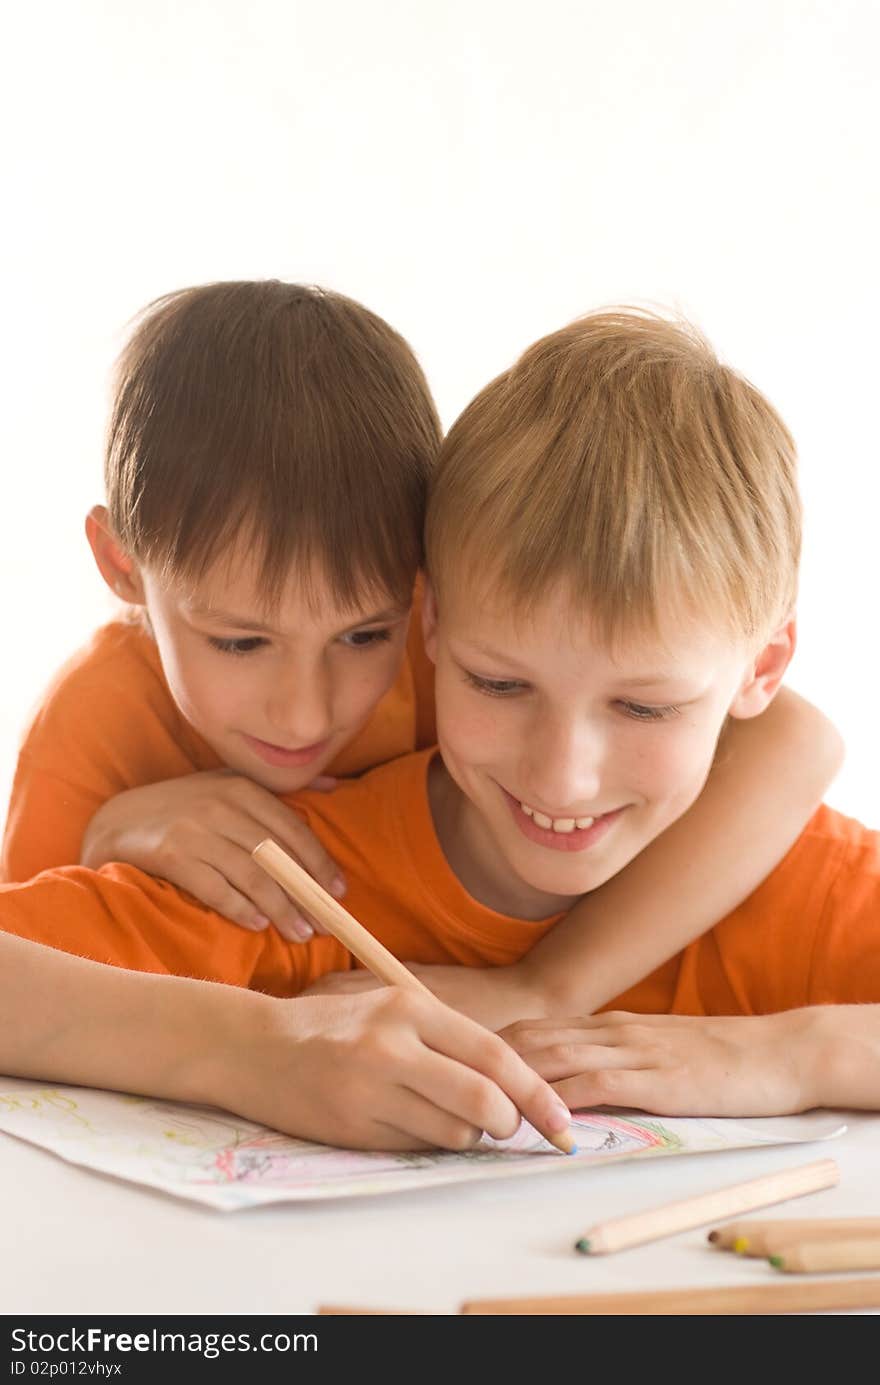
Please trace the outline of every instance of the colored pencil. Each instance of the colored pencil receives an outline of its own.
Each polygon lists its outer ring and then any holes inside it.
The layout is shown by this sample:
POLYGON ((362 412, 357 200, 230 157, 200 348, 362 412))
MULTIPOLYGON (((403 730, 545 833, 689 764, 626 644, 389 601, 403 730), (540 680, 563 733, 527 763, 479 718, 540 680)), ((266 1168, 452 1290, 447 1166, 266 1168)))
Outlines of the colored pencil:
POLYGON ((806 1273, 837 1271, 880 1270, 880 1238, 876 1234, 873 1238, 826 1240, 804 1240, 790 1242, 776 1253, 769 1256, 770 1263, 776 1268, 787 1272, 806 1273))
POLYGON ((718 1249, 732 1250, 748 1257, 767 1257, 778 1252, 782 1247, 795 1241, 858 1239, 865 1237, 880 1237, 880 1218, 800 1219, 751 1219, 732 1222, 709 1231, 707 1239, 718 1249))
MULTIPOLYGON (((437 1004, 441 1003, 426 986, 313 878, 277 844, 266 838, 253 850, 252 855, 265 871, 283 887, 287 893, 332 934, 382 983, 418 991, 430 996, 437 1004)), ((569 1128, 544 1137, 565 1155, 575 1151, 575 1141, 569 1128)))
POLYGON ((402 963, 396 958, 306 871, 274 842, 266 838, 252 851, 253 857, 291 896, 332 934, 379 980, 388 985, 396 985, 429 994, 430 990, 402 963))
POLYGON ((880 1307, 880 1276, 868 1279, 803 1281, 786 1283, 757 1283, 744 1286, 720 1288, 693 1288, 645 1292, 631 1292, 524 1298, 482 1299, 463 1303, 461 1314, 474 1315, 710 1315, 735 1314, 760 1315, 817 1312, 880 1307))
POLYGON ((583 1254, 608 1253, 653 1240, 714 1221, 722 1217, 783 1201, 835 1185, 839 1180, 839 1171, 835 1161, 828 1159, 771 1174, 746 1182, 595 1225, 576 1242, 575 1248, 583 1254))

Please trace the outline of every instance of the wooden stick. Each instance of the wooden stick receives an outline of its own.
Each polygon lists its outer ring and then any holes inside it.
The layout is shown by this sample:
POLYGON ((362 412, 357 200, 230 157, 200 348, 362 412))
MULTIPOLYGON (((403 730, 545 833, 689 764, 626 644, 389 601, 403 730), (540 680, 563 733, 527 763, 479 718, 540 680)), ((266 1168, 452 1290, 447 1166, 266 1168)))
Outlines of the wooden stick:
MULTIPOLYGON (((418 991, 429 996, 435 1004, 442 1004, 427 987, 296 862, 273 841, 265 838, 252 852, 253 858, 309 913, 320 922, 382 983, 418 991)), ((542 1133, 546 1139, 564 1154, 571 1154, 577 1149, 570 1127, 552 1134, 542 1133)))
POLYGON ((827 1311, 880 1307, 880 1277, 857 1280, 828 1280, 767 1284, 763 1282, 745 1286, 722 1288, 694 1288, 652 1292, 614 1293, 552 1297, 472 1300, 461 1305, 461 1314, 476 1315, 705 1315, 737 1314, 760 1315, 827 1311))
POLYGON ((775 1268, 788 1272, 803 1273, 834 1271, 880 1270, 880 1236, 874 1238, 826 1240, 806 1240, 790 1242, 776 1254, 769 1256, 770 1262, 775 1268))
POLYGON ((433 994, 412 972, 395 957, 306 871, 274 842, 266 838, 253 850, 252 856, 298 903, 320 922, 379 980, 388 985, 396 985, 427 994, 433 994))
POLYGON ((880 1237, 880 1218, 855 1218, 741 1220, 732 1222, 709 1232, 707 1238, 716 1248, 733 1250, 748 1257, 767 1257, 778 1252, 782 1247, 795 1241, 808 1240, 820 1240, 860 1239, 864 1237, 880 1237))
POLYGON ((575 1248, 584 1254, 602 1254, 640 1244, 704 1224, 725 1216, 782 1201, 835 1185, 839 1180, 839 1170, 834 1160, 828 1159, 776 1173, 650 1210, 614 1219, 595 1226, 579 1239, 575 1248))

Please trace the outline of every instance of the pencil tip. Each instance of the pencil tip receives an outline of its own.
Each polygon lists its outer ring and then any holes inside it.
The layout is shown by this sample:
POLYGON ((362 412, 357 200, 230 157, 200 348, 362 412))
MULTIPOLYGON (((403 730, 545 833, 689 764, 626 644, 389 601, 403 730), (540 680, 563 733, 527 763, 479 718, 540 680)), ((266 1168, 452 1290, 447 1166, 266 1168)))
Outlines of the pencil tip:
POLYGON ((590 1254, 590 1241, 586 1238, 580 1238, 575 1244, 575 1249, 582 1254, 590 1254))
POLYGON ((708 1233, 707 1237, 708 1241, 712 1243, 716 1243, 720 1238, 720 1231, 714 1230, 708 1233))
POLYGON ((770 1265, 777 1269, 784 1269, 784 1257, 780 1255, 773 1255, 769 1257, 768 1256, 770 1265))
POLYGON ((740 1236, 735 1238, 732 1244, 732 1248, 736 1253, 741 1254, 745 1253, 748 1249, 749 1245, 748 1237, 744 1236, 740 1236))
POLYGON ((576 1142, 575 1144, 570 1128, 550 1137, 550 1142, 562 1153, 566 1155, 576 1154, 578 1152, 576 1142))

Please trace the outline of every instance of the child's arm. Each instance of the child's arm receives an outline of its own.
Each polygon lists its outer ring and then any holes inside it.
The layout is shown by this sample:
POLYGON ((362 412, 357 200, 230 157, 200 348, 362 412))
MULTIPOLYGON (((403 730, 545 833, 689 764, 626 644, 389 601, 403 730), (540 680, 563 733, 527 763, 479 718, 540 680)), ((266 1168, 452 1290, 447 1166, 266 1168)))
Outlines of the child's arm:
POLYGON ((605 1105, 630 1107, 661 1115, 747 1117, 793 1114, 821 1106, 880 1110, 880 1004, 813 1005, 772 1015, 721 1017, 612 1013, 569 1020, 520 1021, 502 1033, 573 1108, 605 1105))
POLYGON ((500 1139, 515 1133, 521 1112, 548 1135, 566 1129, 570 1114, 549 1086, 502 1040, 429 998, 387 988, 356 999, 280 1000, 235 987, 169 976, 141 974, 98 963, 0 932, 0 1071, 10 1075, 86 1085, 214 1105, 307 1139, 360 1148, 470 1148, 484 1129, 500 1139))
MULTIPOLYGON (((344 882, 341 871, 302 819, 270 792, 246 777, 226 770, 196 771, 177 778, 120 790, 103 801, 74 776, 62 781, 20 761, 4 837, 0 881, 22 883, 45 870, 79 863, 95 869, 112 862, 125 862, 173 883, 244 928, 260 931, 272 923, 287 941, 304 942, 316 930, 282 890, 251 861, 250 850, 267 835, 277 839, 327 889, 337 893, 336 879, 344 882)), ((333 781, 324 776, 311 787, 329 787, 333 781)))
MULTIPOLYGON (((783 689, 759 718, 731 722, 702 793, 691 809, 605 885, 585 897, 515 966, 476 971, 461 967, 413 967, 418 975, 442 1000, 496 1030, 522 1017, 590 1013, 622 993, 715 924, 753 892, 793 845, 841 765, 842 743, 833 725, 814 707, 789 689, 783 689)), ((363 972, 325 977, 312 989, 335 993, 365 990, 373 983, 363 972)))
MULTIPOLYGON (((329 892, 340 896, 345 890, 341 871, 305 822, 271 792, 244 776, 228 770, 194 772, 180 778, 130 789, 104 802, 87 826, 79 862, 94 870, 112 862, 124 862, 178 886, 215 911, 243 927, 259 932, 272 923, 287 941, 304 942, 316 929, 285 893, 252 859, 251 850, 266 837, 271 837, 291 853, 329 892)), ((310 787, 328 788, 335 782, 325 777, 310 787)))

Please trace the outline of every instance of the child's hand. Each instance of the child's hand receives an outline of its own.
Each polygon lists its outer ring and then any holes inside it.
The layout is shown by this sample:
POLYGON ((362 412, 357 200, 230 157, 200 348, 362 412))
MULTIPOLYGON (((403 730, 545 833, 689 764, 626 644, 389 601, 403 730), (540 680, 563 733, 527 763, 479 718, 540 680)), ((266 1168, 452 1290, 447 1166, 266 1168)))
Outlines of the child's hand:
POLYGON ((228 998, 217 1042, 200 1046, 202 1064, 210 1064, 210 1080, 198 1071, 188 1078, 191 1089, 220 1105, 294 1135, 344 1147, 370 1149, 471 1148, 484 1130, 497 1139, 511 1136, 519 1126, 520 1113, 547 1136, 568 1128, 570 1114, 552 1090, 500 1038, 424 995, 385 986, 358 997, 278 1000, 246 993, 228 998), (244 1027, 234 1019, 237 1014, 245 1017, 244 1027))
MULTIPOLYGON (((246 928, 259 931, 272 923, 288 941, 305 941, 315 931, 326 931, 302 913, 277 883, 251 857, 251 851, 264 837, 272 837, 334 895, 343 892, 332 884, 343 879, 337 866, 305 823, 273 794, 244 776, 225 770, 198 773, 123 792, 100 807, 89 825, 82 846, 81 863, 95 869, 111 861, 123 861, 181 887, 209 907, 246 928)), ((333 781, 327 780, 316 787, 330 788, 333 781)))
MULTIPOLYGON (((545 1011, 540 999, 529 986, 525 970, 519 965, 480 968, 450 965, 429 965, 407 962, 407 967, 444 1003, 490 1029, 495 1030, 525 1016, 543 1015, 545 1011)), ((357 968, 351 971, 329 973, 318 979, 302 994, 307 995, 356 995, 375 989, 381 984, 366 970, 357 968)))
POLYGON ((548 1081, 572 1109, 609 1105, 640 1109, 662 1115, 761 1116, 797 1113, 822 1104, 817 1087, 819 1050, 812 1041, 816 1011, 804 1009, 766 1016, 722 1017, 644 1015, 614 1012, 566 1020, 523 1021, 511 1026, 500 1034, 548 1081))

